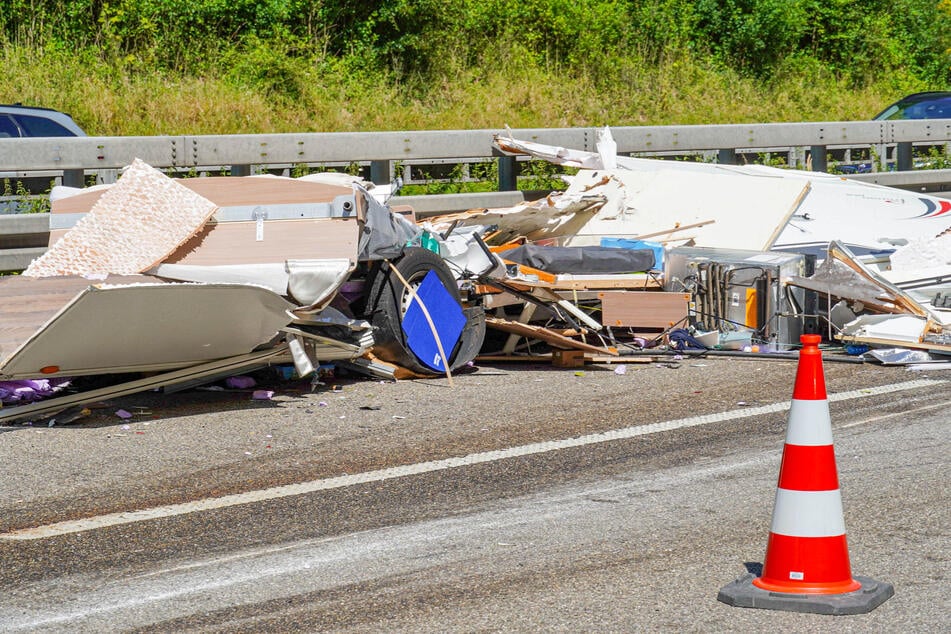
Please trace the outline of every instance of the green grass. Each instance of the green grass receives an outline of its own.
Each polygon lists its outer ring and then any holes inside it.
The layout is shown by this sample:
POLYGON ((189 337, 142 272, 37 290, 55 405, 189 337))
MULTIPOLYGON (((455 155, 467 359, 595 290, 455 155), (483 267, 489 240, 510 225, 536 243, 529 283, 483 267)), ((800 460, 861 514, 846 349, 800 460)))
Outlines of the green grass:
POLYGON ((860 120, 868 119, 901 94, 930 87, 912 78, 883 77, 859 88, 820 69, 791 69, 765 81, 742 76, 727 68, 714 67, 686 57, 663 60, 653 67, 638 60, 624 60, 603 77, 536 65, 473 68, 410 83, 391 72, 361 68, 352 59, 298 68, 288 74, 296 87, 290 94, 234 74, 192 76, 182 73, 121 69, 91 53, 79 54, 5 44, 0 46, 0 61, 6 73, 0 89, 0 103, 19 102, 67 111, 92 135, 151 135, 455 129, 651 125, 860 120))

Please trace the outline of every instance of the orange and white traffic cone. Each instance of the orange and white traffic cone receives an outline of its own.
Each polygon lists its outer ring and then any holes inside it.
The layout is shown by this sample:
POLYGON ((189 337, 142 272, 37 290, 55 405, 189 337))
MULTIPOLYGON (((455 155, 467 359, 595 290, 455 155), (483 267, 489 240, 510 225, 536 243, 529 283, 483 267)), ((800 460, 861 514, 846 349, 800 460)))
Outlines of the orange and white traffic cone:
POLYGON ((758 578, 750 574, 720 589, 718 600, 734 606, 840 615, 868 613, 894 594, 892 585, 851 574, 839 485, 833 447, 831 425, 818 335, 803 335, 795 386, 789 416, 772 522, 762 574, 758 578))

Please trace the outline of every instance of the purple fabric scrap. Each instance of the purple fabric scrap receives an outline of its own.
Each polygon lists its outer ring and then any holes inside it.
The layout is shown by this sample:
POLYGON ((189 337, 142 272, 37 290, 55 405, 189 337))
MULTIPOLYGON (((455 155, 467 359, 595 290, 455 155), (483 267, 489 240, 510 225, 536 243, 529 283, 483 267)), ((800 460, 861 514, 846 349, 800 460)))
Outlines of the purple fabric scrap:
POLYGON ((70 378, 53 378, 48 379, 11 380, 0 381, 0 401, 4 404, 20 404, 33 402, 51 396, 66 386, 70 382, 70 378))
POLYGON ((248 389, 256 386, 256 382, 254 378, 247 376, 233 376, 226 378, 225 383, 226 387, 233 389, 248 389))

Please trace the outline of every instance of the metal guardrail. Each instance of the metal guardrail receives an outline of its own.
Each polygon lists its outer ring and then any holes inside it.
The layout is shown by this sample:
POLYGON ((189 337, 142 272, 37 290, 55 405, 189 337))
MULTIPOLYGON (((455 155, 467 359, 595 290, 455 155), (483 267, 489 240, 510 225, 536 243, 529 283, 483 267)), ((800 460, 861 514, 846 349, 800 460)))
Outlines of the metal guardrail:
MULTIPOLYGON (((121 168, 137 157, 158 168, 187 168, 218 165, 256 165, 416 159, 471 158, 494 156, 492 138, 505 130, 442 130, 432 131, 179 136, 0 139, 0 171, 55 170, 121 168)), ((951 120, 920 120, 912 121, 881 121, 622 127, 610 129, 621 153, 689 152, 707 150, 734 152, 744 149, 794 147, 871 146, 902 143, 942 143, 951 141, 951 120)), ((577 149, 594 150, 599 128, 515 129, 511 134, 517 138, 577 149)))
MULTIPOLYGON (((29 177, 32 173, 62 174, 62 184, 83 186, 86 173, 111 174, 138 158, 159 169, 183 172, 207 169, 242 175, 276 166, 370 163, 370 178, 377 183, 389 182, 398 163, 493 158, 498 161, 499 193, 397 198, 400 204, 413 204, 422 214, 482 207, 507 207, 522 199, 517 190, 516 157, 498 155, 492 144, 494 136, 507 130, 476 130, 230 135, 0 139, 0 177, 29 177)), ((810 168, 825 171, 828 153, 841 149, 860 148, 890 162, 897 171, 885 171, 853 177, 921 191, 945 190, 951 182, 951 170, 912 170, 914 145, 936 146, 951 143, 951 119, 943 120, 830 122, 626 127, 610 128, 620 153, 641 156, 714 152, 719 163, 738 163, 746 153, 790 152, 806 158, 810 168)), ((46 247, 48 214, 26 216, 0 216, 0 271, 22 269, 46 247)), ((594 151, 601 128, 517 129, 509 131, 513 137, 562 147, 594 151)))

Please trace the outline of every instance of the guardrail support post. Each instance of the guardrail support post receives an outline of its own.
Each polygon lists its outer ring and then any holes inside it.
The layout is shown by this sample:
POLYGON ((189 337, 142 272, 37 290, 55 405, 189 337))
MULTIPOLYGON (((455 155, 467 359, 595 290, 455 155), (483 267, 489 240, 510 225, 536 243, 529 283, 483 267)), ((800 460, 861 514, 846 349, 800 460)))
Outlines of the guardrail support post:
POLYGON ((370 180, 377 185, 382 185, 389 184, 391 180, 391 162, 388 160, 375 160, 370 162, 370 180))
POLYGON ((896 169, 899 171, 908 171, 913 169, 913 147, 911 142, 898 142, 896 149, 896 169))
POLYGON ((717 163, 722 164, 737 165, 737 155, 735 149, 719 149, 717 155, 717 163))
POLYGON ((812 145, 810 151, 811 171, 827 172, 828 170, 826 145, 812 145))
POLYGON ((498 156, 498 187, 499 191, 517 191, 517 171, 516 158, 513 156, 498 156))
POLYGON ((230 168, 230 172, 231 176, 251 176, 251 164, 240 164, 238 165, 232 165, 230 168))
POLYGON ((85 187, 85 173, 83 169, 69 169, 63 171, 62 181, 62 185, 70 187, 81 188, 85 187))

